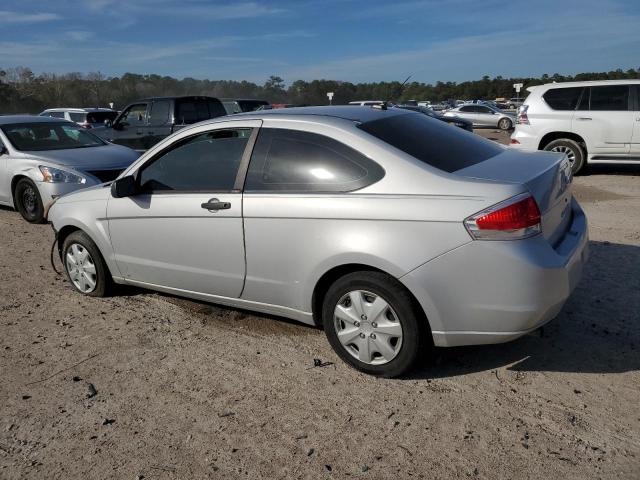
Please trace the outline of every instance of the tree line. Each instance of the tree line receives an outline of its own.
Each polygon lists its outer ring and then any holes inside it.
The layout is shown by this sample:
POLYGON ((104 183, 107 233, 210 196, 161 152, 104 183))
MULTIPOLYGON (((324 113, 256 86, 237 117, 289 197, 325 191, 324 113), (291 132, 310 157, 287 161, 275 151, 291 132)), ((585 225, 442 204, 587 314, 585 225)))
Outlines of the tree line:
POLYGON ((511 85, 522 82, 525 87, 545 83, 554 82, 640 78, 640 69, 617 70, 606 72, 591 72, 574 75, 546 74, 538 78, 528 77, 509 78, 484 76, 479 80, 460 82, 438 82, 431 84, 408 82, 403 86, 401 81, 388 82, 354 83, 330 80, 296 81, 287 86, 282 78, 273 75, 262 85, 246 81, 215 80, 187 78, 179 79, 167 76, 126 73, 119 77, 109 77, 97 72, 85 74, 74 72, 64 74, 44 73, 37 75, 28 67, 14 67, 0 70, 0 114, 19 113, 38 113, 46 108, 107 106, 112 102, 116 109, 143 97, 185 95, 207 95, 220 98, 250 98, 263 99, 273 103, 285 103, 297 105, 324 105, 328 103, 327 92, 334 92, 333 104, 344 104, 354 100, 385 100, 400 102, 411 99, 437 102, 454 99, 493 99, 501 97, 510 98, 516 95, 511 85))

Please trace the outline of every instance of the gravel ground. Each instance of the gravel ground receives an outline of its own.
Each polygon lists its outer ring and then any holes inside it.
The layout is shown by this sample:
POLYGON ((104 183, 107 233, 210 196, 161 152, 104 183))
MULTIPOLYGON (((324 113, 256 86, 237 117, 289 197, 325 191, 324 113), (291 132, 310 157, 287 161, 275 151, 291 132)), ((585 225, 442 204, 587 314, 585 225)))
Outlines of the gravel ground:
MULTIPOLYGON (((591 255, 583 280, 559 316, 545 328, 507 345, 437 350, 431 359, 408 379, 380 380, 350 370, 333 354, 321 331, 283 320, 133 289, 123 289, 114 297, 103 299, 81 297, 49 267, 48 253, 53 237, 50 227, 27 224, 10 209, 0 209, 0 409, 0 479, 348 478, 639 478, 640 465, 640 167, 601 167, 575 179, 576 194, 590 217, 591 255), (314 357, 333 364, 312 369, 314 357)), ((507 135, 488 129, 480 134, 505 142, 507 135)))

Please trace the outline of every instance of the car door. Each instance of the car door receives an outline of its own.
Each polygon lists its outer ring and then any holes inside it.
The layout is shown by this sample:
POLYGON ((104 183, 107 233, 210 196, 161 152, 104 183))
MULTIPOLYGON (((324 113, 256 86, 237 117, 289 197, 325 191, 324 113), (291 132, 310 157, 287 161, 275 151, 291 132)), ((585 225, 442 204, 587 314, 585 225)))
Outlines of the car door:
POLYGON ((477 124, 480 126, 492 127, 497 126, 499 116, 491 108, 481 105, 475 105, 477 124))
POLYGON ((214 128, 209 125, 180 134, 170 145, 135 167, 135 176, 140 193, 130 197, 109 199, 107 210, 109 232, 118 268, 126 280, 131 283, 164 287, 177 291, 237 298, 242 292, 245 276, 244 231, 242 213, 242 184, 251 149, 261 121, 227 122, 214 128))
POLYGON ((121 144, 140 151, 146 150, 145 136, 148 116, 148 102, 133 104, 126 108, 116 120, 108 133, 108 139, 114 143, 121 144))
POLYGON ((173 119, 171 114, 172 108, 172 100, 168 99, 156 99, 150 104, 148 124, 143 129, 145 133, 143 137, 145 149, 148 149, 172 133, 172 129, 173 119))
POLYGON ((634 85, 632 88, 633 122, 633 129, 632 138, 630 146, 630 156, 634 160, 640 160, 640 85, 634 85))
POLYGON ((5 203, 9 202, 11 198, 11 181, 8 174, 8 165, 9 153, 3 142, 2 138, 0 138, 0 202, 5 203))
POLYGON ((629 154, 630 145, 634 126, 634 113, 630 105, 631 99, 629 85, 607 85, 605 86, 593 86, 585 88, 572 119, 572 131, 580 136, 585 140, 589 154, 594 156, 626 158, 629 154))
POLYGON ((475 106, 471 105, 465 105, 460 107, 457 111, 451 111, 449 116, 458 116, 462 118, 466 119, 470 121, 475 125, 476 121, 474 112, 475 106))

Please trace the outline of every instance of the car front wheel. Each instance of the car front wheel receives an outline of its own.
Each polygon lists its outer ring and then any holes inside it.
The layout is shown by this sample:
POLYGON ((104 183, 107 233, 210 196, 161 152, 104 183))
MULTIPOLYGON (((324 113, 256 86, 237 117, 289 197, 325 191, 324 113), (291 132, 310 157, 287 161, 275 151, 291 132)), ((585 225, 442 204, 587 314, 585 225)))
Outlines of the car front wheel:
POLYGON ((64 240, 62 248, 62 259, 68 279, 75 289, 79 292, 86 295, 97 297, 102 297, 107 294, 111 284, 111 278, 106 265, 95 243, 83 231, 75 231, 64 240))
POLYGON ((397 280, 380 272, 355 272, 342 277, 331 286, 324 299, 322 313, 324 328, 328 341, 342 360, 359 370, 369 374, 385 377, 396 377, 406 373, 414 366, 423 352, 429 346, 427 322, 420 313, 411 295, 397 280))
POLYGON ((25 220, 31 223, 42 223, 44 220, 44 207, 38 190, 34 182, 26 178, 22 178, 17 182, 14 192, 14 203, 15 207, 25 220))

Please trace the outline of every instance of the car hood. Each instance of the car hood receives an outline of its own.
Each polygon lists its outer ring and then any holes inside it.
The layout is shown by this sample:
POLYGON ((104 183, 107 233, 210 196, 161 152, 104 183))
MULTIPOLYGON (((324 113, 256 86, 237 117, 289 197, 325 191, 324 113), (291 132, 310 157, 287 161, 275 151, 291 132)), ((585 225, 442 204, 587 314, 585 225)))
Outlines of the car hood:
POLYGON ((42 151, 36 152, 23 152, 30 158, 52 164, 69 167, 79 171, 90 170, 99 170, 122 169, 126 168, 139 157, 139 153, 126 147, 118 145, 109 144, 104 146, 72 149, 42 151))

